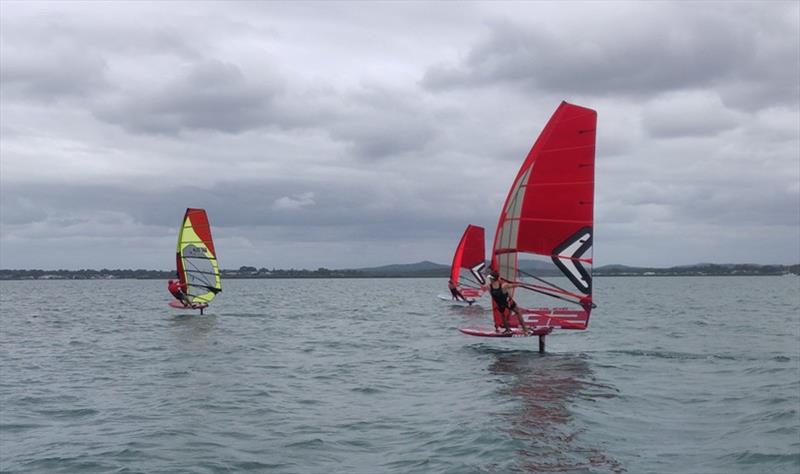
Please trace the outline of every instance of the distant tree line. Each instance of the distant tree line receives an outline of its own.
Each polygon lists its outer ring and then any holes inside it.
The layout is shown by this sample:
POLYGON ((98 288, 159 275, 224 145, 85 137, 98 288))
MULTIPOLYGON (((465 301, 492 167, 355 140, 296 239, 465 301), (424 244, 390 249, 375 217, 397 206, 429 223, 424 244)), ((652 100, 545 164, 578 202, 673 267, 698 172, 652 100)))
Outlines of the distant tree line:
MULTIPOLYGON (((143 269, 106 269, 96 270, 92 269, 72 270, 8 269, 0 269, 0 280, 61 280, 65 279, 76 280, 105 279, 168 279, 177 277, 176 271, 147 270, 143 269)), ((237 270, 222 269, 220 272, 223 279, 274 278, 367 278, 384 276, 386 275, 375 275, 357 270, 333 270, 321 267, 316 270, 296 269, 276 269, 258 268, 250 266, 242 266, 237 270)))
MULTIPOLYGON (((329 269, 322 266, 315 270, 295 269, 258 268, 251 266, 242 266, 237 270, 222 269, 221 273, 222 279, 317 278, 419 278, 423 277, 446 278, 449 274, 449 267, 442 265, 438 268, 428 268, 416 270, 404 270, 380 268, 370 269, 329 269)), ((594 276, 749 276, 796 274, 800 276, 800 265, 715 264, 699 264, 667 268, 631 267, 620 265, 608 265, 594 269, 594 276)), ((0 269, 0 280, 30 280, 71 279, 77 280, 98 279, 167 279, 176 277, 176 271, 134 269, 106 269, 96 270, 90 269, 74 270, 0 269)))
POLYGON ((594 276, 763 276, 791 274, 800 275, 800 265, 769 265, 747 264, 705 264, 701 264, 663 268, 641 267, 630 267, 619 265, 610 265, 597 268, 594 272, 594 276))
POLYGON ((70 270, 65 270, 61 269, 57 270, 21 269, 0 269, 0 280, 50 279, 78 279, 82 280, 89 279, 164 279, 176 277, 176 271, 168 271, 137 269, 106 269, 96 270, 92 269, 70 270))

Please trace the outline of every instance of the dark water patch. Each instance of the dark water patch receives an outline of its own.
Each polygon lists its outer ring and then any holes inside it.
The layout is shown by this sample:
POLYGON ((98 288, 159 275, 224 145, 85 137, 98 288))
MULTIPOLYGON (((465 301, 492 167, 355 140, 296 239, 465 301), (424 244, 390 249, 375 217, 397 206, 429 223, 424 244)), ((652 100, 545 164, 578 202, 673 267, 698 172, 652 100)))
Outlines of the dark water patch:
POLYGON ((782 409, 760 410, 759 412, 748 415, 743 418, 743 422, 750 424, 762 422, 768 422, 768 423, 790 419, 798 420, 798 410, 795 408, 782 409))
POLYGON ((750 375, 770 375, 786 373, 791 373, 794 369, 791 367, 787 367, 782 365, 774 367, 770 366, 765 366, 749 367, 744 369, 744 374, 749 376, 750 375))
POLYGON ((81 401, 81 397, 70 395, 64 395, 46 394, 44 395, 29 395, 11 399, 11 404, 24 406, 28 405, 32 405, 37 407, 48 404, 52 404, 56 405, 63 404, 72 404, 81 401))
POLYGON ((231 472, 262 472, 265 470, 281 472, 282 469, 285 469, 291 466, 291 464, 285 463, 267 463, 260 461, 240 461, 231 463, 231 472))
POLYGON ((321 403, 321 401, 316 399, 310 398, 303 398, 301 399, 297 399, 296 402, 302 405, 317 405, 321 403))
POLYGON ((350 389, 351 391, 368 395, 372 395, 384 393, 384 392, 385 391, 375 387, 355 387, 350 389))
POLYGON ((659 350, 611 350, 607 353, 635 357, 641 357, 663 359, 669 359, 689 361, 694 360, 728 360, 733 361, 741 359, 735 355, 717 354, 708 354, 688 353, 659 350))
POLYGON ((151 346, 147 347, 144 347, 140 348, 141 351, 146 352, 157 352, 166 351, 167 349, 166 347, 162 346, 151 346))
POLYGON ((46 428, 50 425, 27 423, 0 423, 0 432, 5 432, 14 434, 36 429, 42 428, 46 428))
POLYGON ((220 315, 221 317, 228 318, 263 318, 268 316, 263 313, 235 312, 225 312, 220 315))
MULTIPOLYGON (((794 436, 798 441, 798 445, 800 445, 800 425, 794 427, 780 426, 773 429, 769 429, 764 432, 767 434, 775 435, 779 435, 794 436)), ((800 449, 800 446, 797 447, 800 449)))
MULTIPOLYGON (((68 457, 49 456, 34 460, 22 461, 20 470, 24 472, 68 473, 100 473, 113 472, 117 466, 114 463, 101 461, 84 459, 86 456, 68 457)), ((14 472, 13 466, 8 472, 14 472)))
POLYGON ((239 440, 247 440, 258 439, 257 434, 237 431, 218 431, 213 433, 214 436, 218 436, 224 438, 229 438, 239 440))
POLYGON ((308 439, 300 441, 293 442, 282 445, 286 448, 320 448, 326 443, 322 439, 318 438, 311 438, 313 439, 308 439))
POLYGON ((763 397, 762 402, 764 406, 777 405, 790 405, 797 400, 787 397, 776 397, 763 397))
POLYGON ((149 458, 159 460, 168 460, 169 457, 153 453, 149 454, 146 450, 141 450, 130 447, 127 447, 120 450, 111 450, 99 452, 94 456, 101 458, 112 460, 117 463, 137 463, 149 458))
POLYGON ((100 413, 96 410, 91 408, 78 408, 74 409, 42 409, 36 410, 37 413, 48 418, 56 420, 60 420, 78 418, 92 417, 100 413))
POLYGON ((178 371, 173 371, 162 374, 163 377, 167 379, 178 379, 188 377, 192 375, 192 372, 188 370, 182 370, 178 371))
POLYGON ((800 453, 792 453, 780 454, 757 452, 746 450, 739 453, 723 456, 722 460, 733 459, 740 466, 761 466, 764 472, 776 473, 783 472, 796 472, 800 465, 800 453))
POLYGON ((381 464, 381 467, 385 469, 396 470, 407 472, 436 472, 431 469, 431 459, 426 457, 424 458, 415 458, 398 461, 395 461, 381 464))
POLYGON ((226 446, 220 443, 204 440, 192 440, 184 443, 185 447, 206 449, 209 448, 211 449, 216 448, 223 448, 226 446))

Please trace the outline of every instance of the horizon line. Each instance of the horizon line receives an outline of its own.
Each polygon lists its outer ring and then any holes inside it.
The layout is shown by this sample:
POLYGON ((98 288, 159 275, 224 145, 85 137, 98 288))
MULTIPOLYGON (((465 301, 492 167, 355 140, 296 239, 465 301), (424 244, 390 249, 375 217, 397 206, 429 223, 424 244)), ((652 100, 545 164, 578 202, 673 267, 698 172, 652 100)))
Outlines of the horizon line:
MULTIPOLYGON (((410 263, 392 263, 362 267, 352 268, 329 268, 324 266, 320 266, 316 268, 297 268, 293 267, 285 268, 281 268, 273 267, 271 270, 266 267, 258 267, 254 265, 242 265, 237 268, 220 268, 220 271, 239 271, 243 267, 253 267, 257 269, 264 268, 270 271, 286 271, 290 270, 299 271, 310 271, 314 272, 323 269, 331 271, 357 271, 367 269, 379 268, 389 266, 405 266, 416 265, 422 263, 429 263, 449 268, 451 265, 438 263, 428 260, 424 260, 410 263)), ((611 263, 595 266, 594 269, 610 266, 621 266, 633 268, 642 268, 665 269, 705 265, 744 265, 767 266, 791 266, 800 265, 800 262, 794 263, 762 263, 744 262, 740 263, 728 262, 721 263, 711 262, 697 262, 697 263, 666 266, 640 265, 632 264, 611 263)), ((121 268, 110 268, 104 267, 99 269, 95 268, 80 268, 76 269, 60 268, 56 269, 28 268, 0 268, 0 271, 50 271, 54 272, 61 271, 79 272, 80 271, 123 271, 127 270, 132 271, 143 271, 172 272, 176 269, 121 268)))

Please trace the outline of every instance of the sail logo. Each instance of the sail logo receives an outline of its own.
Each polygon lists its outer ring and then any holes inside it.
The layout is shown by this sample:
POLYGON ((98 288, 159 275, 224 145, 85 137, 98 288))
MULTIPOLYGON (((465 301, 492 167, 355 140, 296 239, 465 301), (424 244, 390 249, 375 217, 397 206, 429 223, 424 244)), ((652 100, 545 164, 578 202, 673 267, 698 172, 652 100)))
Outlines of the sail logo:
POLYGON ((590 273, 585 267, 581 259, 584 254, 592 248, 592 227, 584 227, 579 230, 554 249, 552 255, 552 261, 579 290, 585 294, 591 294, 591 290, 592 278, 590 273))
POLYGON ((193 245, 187 245, 183 251, 183 256, 193 258, 207 258, 206 252, 204 248, 193 245))
POLYGON ((486 284, 485 278, 482 272, 485 267, 485 262, 481 262, 471 268, 470 267, 470 271, 477 281, 482 285, 486 284))

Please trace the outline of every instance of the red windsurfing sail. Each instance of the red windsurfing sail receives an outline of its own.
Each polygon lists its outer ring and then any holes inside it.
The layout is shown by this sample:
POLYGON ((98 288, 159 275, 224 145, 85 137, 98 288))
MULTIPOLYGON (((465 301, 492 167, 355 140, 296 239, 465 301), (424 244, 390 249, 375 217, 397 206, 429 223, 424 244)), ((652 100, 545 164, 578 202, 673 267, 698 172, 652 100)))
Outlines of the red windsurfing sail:
MULTIPOLYGON (((520 289, 528 290, 524 296, 535 295, 545 302, 537 302, 535 308, 521 309, 534 327, 574 329, 586 329, 592 306, 592 250, 595 145, 597 115, 594 110, 562 102, 543 129, 523 163, 512 185, 500 215, 493 246, 492 266, 506 281, 521 283, 520 289), (538 257, 544 262, 528 261, 522 262, 520 256, 538 257), (522 270, 521 263, 529 266, 522 270)), ((494 304, 495 325, 501 326, 501 317, 494 304)))
POLYGON ((450 280, 457 286, 463 286, 461 293, 466 297, 480 297, 483 293, 481 287, 485 285, 485 281, 482 271, 485 266, 485 232, 483 227, 472 225, 468 225, 455 251, 451 268, 450 280), (462 270, 468 270, 468 278, 461 278, 462 270))

